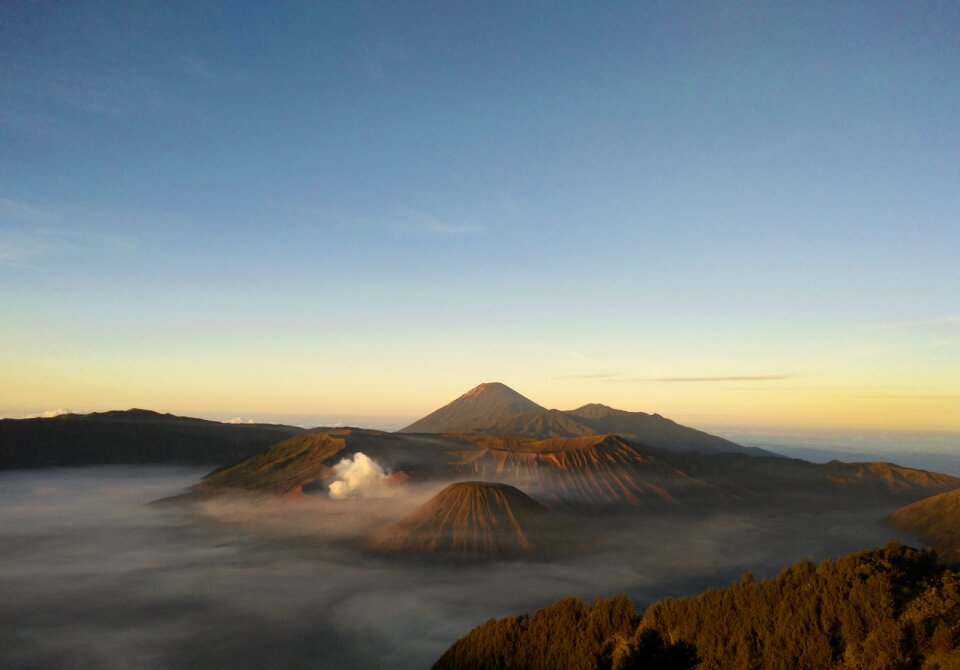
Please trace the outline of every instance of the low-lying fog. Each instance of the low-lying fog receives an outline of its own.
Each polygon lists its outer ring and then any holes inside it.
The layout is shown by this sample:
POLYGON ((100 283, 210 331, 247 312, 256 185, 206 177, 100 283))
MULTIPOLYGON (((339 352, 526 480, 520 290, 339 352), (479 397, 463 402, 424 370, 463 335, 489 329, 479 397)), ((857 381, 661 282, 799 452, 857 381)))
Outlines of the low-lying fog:
POLYGON ((358 536, 405 513, 441 487, 409 488, 407 494, 372 500, 333 500, 313 496, 283 504, 251 501, 208 503, 195 512, 148 502, 180 492, 205 474, 204 468, 112 467, 0 472, 0 668, 18 668, 426 668, 457 638, 489 617, 530 611, 569 594, 588 599, 626 591, 641 608, 652 599, 696 593, 707 586, 723 586, 747 571, 769 577, 794 560, 839 555, 898 537, 878 522, 890 509, 753 518, 740 514, 693 518, 639 516, 629 522, 592 520, 590 526, 603 545, 595 551, 546 563, 504 562, 479 565, 443 565, 394 560, 367 555, 358 536))

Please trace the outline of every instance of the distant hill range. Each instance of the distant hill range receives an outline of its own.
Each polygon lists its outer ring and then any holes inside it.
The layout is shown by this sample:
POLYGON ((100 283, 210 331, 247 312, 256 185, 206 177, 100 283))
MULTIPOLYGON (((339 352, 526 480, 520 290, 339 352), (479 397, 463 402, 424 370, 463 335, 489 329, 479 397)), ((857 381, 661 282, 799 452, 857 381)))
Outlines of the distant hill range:
POLYGON ((482 383, 450 403, 401 430, 402 433, 479 433, 491 435, 521 435, 540 438, 573 437, 615 434, 632 441, 670 451, 695 451, 708 454, 725 452, 771 455, 769 451, 739 445, 728 440, 679 424, 658 414, 625 411, 598 404, 587 404, 577 409, 565 411, 544 408, 501 383, 482 383))
MULTIPOLYGON (((231 464, 292 436, 333 430, 328 428, 306 428, 276 424, 232 424, 160 413, 143 409, 83 414, 66 414, 52 418, 0 419, 0 469, 61 466, 152 463, 215 465, 231 464)), ((673 451, 694 451, 707 454, 720 453, 772 454, 763 450, 739 445, 719 437, 680 425, 659 415, 618 410, 593 403, 571 411, 548 410, 500 383, 483 383, 449 404, 400 431, 404 435, 479 434, 503 436, 517 435, 540 439, 616 435, 635 443, 673 451)))
POLYGON ((932 547, 946 563, 960 564, 960 488, 932 496, 906 506, 893 513, 887 520, 890 525, 914 534, 932 547))
POLYGON ((547 552, 554 556, 559 544, 568 540, 571 530, 546 507, 515 487, 499 483, 469 481, 450 484, 407 517, 381 530, 371 543, 371 549, 378 553, 426 555, 438 558, 468 559, 531 555, 547 552))
POLYGON ((65 414, 53 418, 11 419, 0 420, 0 469, 59 466, 159 463, 213 465, 228 463, 249 456, 293 435, 305 432, 303 428, 270 424, 231 424, 159 413, 141 409, 85 414, 65 414))

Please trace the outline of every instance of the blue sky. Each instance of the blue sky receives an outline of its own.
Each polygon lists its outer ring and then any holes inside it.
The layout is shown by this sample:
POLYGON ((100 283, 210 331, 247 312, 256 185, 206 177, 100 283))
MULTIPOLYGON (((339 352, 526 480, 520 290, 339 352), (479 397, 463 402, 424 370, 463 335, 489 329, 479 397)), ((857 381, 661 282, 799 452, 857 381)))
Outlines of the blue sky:
POLYGON ((713 423, 960 429, 960 9, 955 3, 582 3, 8 3, 0 5, 0 294, 6 324, 0 334, 0 411, 10 414, 67 406, 82 411, 139 405, 212 416, 301 414, 417 416, 481 381, 502 380, 544 404, 565 407, 595 401, 713 423))

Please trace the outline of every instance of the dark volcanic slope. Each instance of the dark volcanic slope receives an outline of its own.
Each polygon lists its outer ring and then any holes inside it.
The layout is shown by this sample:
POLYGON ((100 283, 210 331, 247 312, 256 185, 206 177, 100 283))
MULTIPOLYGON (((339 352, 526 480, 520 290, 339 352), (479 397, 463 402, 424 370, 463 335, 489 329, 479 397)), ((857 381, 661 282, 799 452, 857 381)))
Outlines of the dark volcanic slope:
POLYGON ((447 405, 399 431, 409 433, 433 433, 466 432, 474 430, 480 425, 494 424, 509 418, 534 412, 541 412, 545 409, 501 383, 482 383, 447 405))
POLYGON ((747 453, 757 455, 771 455, 770 452, 756 448, 742 446, 720 437, 679 424, 658 414, 650 414, 620 410, 599 404, 590 404, 564 413, 589 427, 596 434, 616 434, 657 448, 675 451, 696 451, 702 453, 747 453))
POLYGON ((549 438, 578 437, 598 434, 592 427, 563 411, 552 409, 543 411, 508 417, 497 422, 476 427, 471 432, 495 435, 519 435, 542 439, 549 438))
POLYGON ((322 433, 294 436, 273 446, 268 450, 231 466, 219 469, 206 476, 203 481, 194 488, 195 493, 214 490, 241 489, 284 495, 301 493, 304 486, 334 474, 329 462, 346 447, 345 435, 322 433))
POLYGON ((475 448, 460 453, 459 468, 472 476, 518 483, 541 500, 570 504, 581 507, 602 507, 611 506, 656 508, 705 498, 712 500, 725 497, 720 490, 693 479, 664 460, 653 450, 642 450, 618 436, 607 435, 537 440, 532 438, 471 435, 462 438, 474 442, 475 448))
POLYGON ((960 563, 960 488, 927 498, 906 506, 893 513, 887 520, 890 525, 913 533, 936 550, 941 560, 947 563, 960 563))
POLYGON ((677 423, 660 415, 618 410, 601 405, 589 405, 577 410, 568 411, 552 410, 503 418, 495 423, 475 427, 473 432, 500 435, 523 435, 540 438, 615 434, 642 444, 671 451, 694 451, 707 454, 720 453, 740 453, 760 455, 773 455, 765 450, 751 447, 744 447, 724 439, 677 423), (603 408, 582 414, 588 408, 603 408))
POLYGON ((890 504, 890 509, 960 486, 960 478, 883 463, 831 463, 820 465, 796 459, 728 454, 705 455, 694 452, 673 452, 639 445, 614 435, 591 435, 575 437, 538 439, 522 436, 400 434, 358 429, 342 429, 309 433, 290 438, 261 453, 209 474, 193 491, 193 495, 245 490, 284 496, 323 487, 339 460, 363 452, 391 473, 405 473, 414 482, 471 478, 518 485, 542 502, 590 511, 600 508, 643 509, 706 509, 721 505, 805 505, 812 502, 825 505, 890 504))
POLYGON ((389 472, 414 474, 418 480, 428 480, 455 475, 453 450, 464 447, 461 442, 430 436, 410 436, 363 429, 345 428, 332 430, 319 430, 295 436, 272 446, 268 450, 211 472, 198 484, 192 488, 191 496, 233 492, 241 490, 280 495, 298 494, 333 475, 333 466, 342 459, 363 453, 372 458, 389 472))
POLYGON ((567 529, 543 506, 518 489, 505 484, 473 481, 456 483, 448 486, 406 518, 383 529, 373 541, 370 548, 378 552, 423 554, 462 558, 480 558, 529 554, 540 549, 551 548, 567 529))
POLYGON ((597 404, 590 404, 572 411, 546 410, 501 383, 482 384, 453 402, 402 430, 407 433, 479 433, 495 435, 521 435, 538 438, 569 437, 616 434, 633 441, 658 448, 676 451, 697 451, 703 453, 743 453, 772 455, 761 449, 741 446, 719 437, 681 425, 660 415, 624 411, 597 404))
POLYGON ((801 501, 812 496, 843 497, 848 505, 913 501, 960 486, 960 478, 945 474, 909 468, 882 462, 847 462, 834 461, 824 464, 816 464, 803 460, 778 457, 762 457, 733 454, 705 455, 689 452, 682 454, 664 454, 665 458, 679 469, 702 481, 712 484, 742 499, 750 501, 801 501))
POLYGON ((180 464, 223 464, 254 454, 277 442, 304 431, 297 427, 267 424, 228 424, 137 409, 80 415, 72 414, 49 418, 0 420, 0 469, 33 467, 111 464, 172 463, 180 464))

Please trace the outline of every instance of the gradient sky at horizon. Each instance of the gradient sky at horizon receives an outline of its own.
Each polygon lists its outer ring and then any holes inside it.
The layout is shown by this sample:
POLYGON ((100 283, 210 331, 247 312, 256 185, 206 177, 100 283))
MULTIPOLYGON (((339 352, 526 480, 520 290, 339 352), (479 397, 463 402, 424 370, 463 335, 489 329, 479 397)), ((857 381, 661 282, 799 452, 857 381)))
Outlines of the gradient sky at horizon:
POLYGON ((956 3, 147 3, 2 3, 0 16, 0 415, 15 416, 61 407, 83 412, 137 406, 207 417, 420 416, 484 381, 500 380, 544 405, 568 409, 591 401, 662 414, 691 425, 960 431, 960 6, 956 3))

